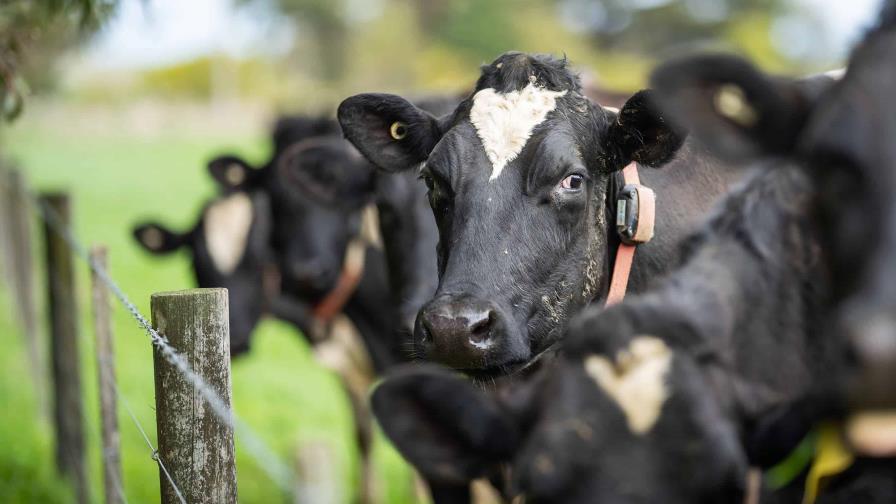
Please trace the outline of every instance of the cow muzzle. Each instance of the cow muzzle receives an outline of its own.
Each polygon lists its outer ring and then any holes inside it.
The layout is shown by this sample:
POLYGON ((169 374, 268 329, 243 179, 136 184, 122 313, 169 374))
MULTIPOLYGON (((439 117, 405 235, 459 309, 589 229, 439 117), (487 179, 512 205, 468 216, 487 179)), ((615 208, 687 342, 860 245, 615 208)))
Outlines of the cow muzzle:
POLYGON ((463 371, 476 371, 488 368, 496 368, 513 363, 514 359, 509 350, 510 335, 508 329, 507 318, 494 303, 467 295, 443 295, 434 299, 422 308, 418 316, 415 331, 415 340, 422 350, 425 358, 463 371))

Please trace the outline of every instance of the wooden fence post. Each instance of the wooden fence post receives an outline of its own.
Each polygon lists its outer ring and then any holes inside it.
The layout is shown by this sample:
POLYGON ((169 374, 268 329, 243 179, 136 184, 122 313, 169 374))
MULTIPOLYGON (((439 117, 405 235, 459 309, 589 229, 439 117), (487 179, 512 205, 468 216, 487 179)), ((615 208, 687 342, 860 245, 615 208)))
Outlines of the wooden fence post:
POLYGON ((32 215, 30 197, 25 178, 20 171, 13 169, 7 171, 6 178, 7 186, 4 212, 6 216, 7 250, 9 254, 8 267, 8 276, 11 280, 12 296, 16 305, 29 362, 35 395, 41 413, 46 414, 48 410, 44 361, 40 348, 40 337, 38 327, 38 314, 35 295, 34 266, 32 243, 32 215))
MULTIPOLYGON (((237 502, 236 470, 234 456, 234 442, 232 426, 220 420, 189 380, 161 354, 158 348, 154 348, 157 432, 159 455, 188 503, 231 504, 237 502)), ((227 405, 231 404, 230 350, 229 338, 228 299, 227 289, 194 289, 176 292, 156 293, 151 297, 151 310, 153 325, 169 342, 186 361, 196 374, 202 377, 227 405)), ((165 476, 160 473, 163 504, 179 504, 179 498, 165 476)))
MULTIPOLYGON (((118 426, 115 365, 110 303, 107 286, 96 272, 91 271, 94 330, 96 338, 96 350, 99 384, 100 411, 102 438, 102 457, 105 504, 123 504, 123 487, 120 456, 120 440, 118 426)), ((90 255, 91 263, 108 272, 107 250, 103 245, 91 248, 90 255)))
POLYGON ((8 207, 9 195, 9 175, 2 158, 0 158, 0 270, 2 270, 2 277, 11 293, 13 268, 11 263, 12 258, 10 230, 9 223, 10 219, 8 207))
MULTIPOLYGON (((80 367, 77 332, 77 306, 72 252, 64 238, 48 221, 45 226, 48 294, 51 335, 51 347, 54 387, 54 408, 56 443, 56 463, 61 473, 72 479, 79 503, 89 503, 89 490, 84 453, 84 439, 80 367)), ((70 226, 70 201, 68 195, 60 193, 41 196, 41 203, 47 211, 56 217, 59 225, 70 226)))

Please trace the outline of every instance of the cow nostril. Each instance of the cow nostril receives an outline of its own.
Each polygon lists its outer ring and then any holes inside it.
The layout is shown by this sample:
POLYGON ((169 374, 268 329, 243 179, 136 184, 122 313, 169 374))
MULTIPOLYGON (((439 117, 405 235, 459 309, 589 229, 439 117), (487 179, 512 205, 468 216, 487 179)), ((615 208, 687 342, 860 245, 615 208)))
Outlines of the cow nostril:
POLYGON ((493 316, 493 312, 489 311, 485 316, 471 322, 469 329, 469 336, 470 343, 479 348, 484 348, 488 346, 489 342, 493 316))

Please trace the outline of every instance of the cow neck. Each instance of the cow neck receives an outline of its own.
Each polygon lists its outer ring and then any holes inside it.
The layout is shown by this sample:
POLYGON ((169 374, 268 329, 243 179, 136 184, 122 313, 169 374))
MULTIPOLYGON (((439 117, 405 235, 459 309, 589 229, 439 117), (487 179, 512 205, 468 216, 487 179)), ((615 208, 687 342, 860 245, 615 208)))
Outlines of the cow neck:
POLYGON ((335 285, 314 307, 312 313, 315 319, 320 323, 327 324, 337 315, 342 312, 360 284, 364 271, 365 257, 368 246, 382 248, 382 239, 379 233, 379 224, 375 207, 369 206, 362 211, 362 225, 359 235, 350 241, 343 259, 343 267, 335 285))
POLYGON ((364 266, 366 247, 365 241, 359 237, 351 240, 344 256, 342 270, 334 286, 315 306, 312 312, 315 319, 325 324, 330 322, 337 315, 341 313, 346 304, 353 295, 359 284, 364 271, 364 266))
MULTIPOLYGON (((610 274, 609 288, 604 305, 609 306, 621 302, 625 296, 637 245, 624 243, 617 235, 615 228, 615 218, 608 221, 608 244, 612 243, 609 236, 615 237, 612 241, 617 243, 613 254, 613 247, 610 247, 611 256, 609 259, 613 265, 610 274)), ((627 185, 640 185, 637 163, 633 161, 622 170, 623 187, 627 185)), ((614 207, 617 203, 617 195, 619 191, 619 183, 614 185, 614 196, 606 202, 614 207)), ((615 211, 611 215, 615 217, 615 211)))

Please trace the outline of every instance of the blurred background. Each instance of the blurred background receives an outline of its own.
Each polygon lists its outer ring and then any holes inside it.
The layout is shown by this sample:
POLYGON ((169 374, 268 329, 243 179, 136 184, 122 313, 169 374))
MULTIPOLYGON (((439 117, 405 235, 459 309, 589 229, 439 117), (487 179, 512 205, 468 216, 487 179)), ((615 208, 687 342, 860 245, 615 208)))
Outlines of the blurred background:
MULTIPOLYGON (((36 190, 64 188, 73 193, 75 233, 86 243, 104 243, 111 248, 111 273, 145 313, 152 292, 190 287, 193 281, 187 253, 165 261, 148 257, 130 238, 131 225, 143 218, 156 218, 178 230, 189 229, 214 187, 205 170, 205 161, 222 152, 236 152, 260 164, 269 154, 269 125, 279 112, 332 113, 341 99, 357 92, 380 91, 418 95, 461 92, 472 87, 480 66, 508 50, 565 54, 580 71, 606 90, 628 92, 641 88, 654 64, 676 54, 701 50, 721 50, 746 55, 767 69, 793 76, 838 67, 877 9, 878 0, 48 0, 2 0, 0 8, 0 155, 16 164, 36 190)), ((336 477, 346 482, 342 501, 352 501, 355 457, 348 403, 336 378, 315 364, 305 343, 285 324, 267 320, 260 328, 252 354, 233 363, 234 409, 287 461, 303 443, 321 443, 332 452, 336 477)), ((50 420, 40 407, 45 391, 32 381, 9 289, 0 286, 0 446, 0 503, 72 502, 71 489, 54 474, 50 420)), ((123 310, 115 310, 119 386, 154 441, 152 352, 148 340, 123 310)), ((121 416, 125 492, 130 502, 158 502, 158 474, 143 441, 128 418, 121 416)), ((83 376, 93 497, 100 498, 96 381, 89 306, 81 306, 83 376)), ((378 493, 382 502, 412 502, 413 486, 408 468, 380 437, 376 448, 378 493)), ((285 501, 285 496, 246 454, 237 440, 240 501, 249 503, 285 501)), ((79 263, 79 299, 89 300, 87 269, 79 263)))

